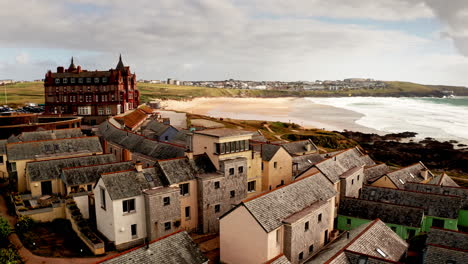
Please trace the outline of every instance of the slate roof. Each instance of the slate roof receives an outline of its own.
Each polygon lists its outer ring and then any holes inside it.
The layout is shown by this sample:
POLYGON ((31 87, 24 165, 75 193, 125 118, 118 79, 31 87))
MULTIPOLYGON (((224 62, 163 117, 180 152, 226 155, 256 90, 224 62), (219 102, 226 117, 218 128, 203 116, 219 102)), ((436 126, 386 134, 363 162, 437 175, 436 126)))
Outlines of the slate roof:
POLYGON ((441 263, 450 263, 449 260, 454 262, 450 262, 453 263, 468 263, 468 233, 450 230, 435 228, 431 228, 426 241, 427 249, 424 260, 424 263, 436 264, 441 263))
POLYGON ((205 153, 206 154, 194 155, 193 161, 193 166, 197 174, 202 174, 213 173, 217 172, 217 170, 215 166, 212 162, 208 155, 205 153))
POLYGON ((298 141, 283 143, 280 145, 291 155, 301 155, 310 152, 318 153, 318 149, 316 145, 310 140, 300 140, 302 141, 298 141), (307 145, 310 145, 311 149, 309 152, 307 149, 307 145))
POLYGON ((366 181, 369 182, 373 182, 389 172, 390 172, 390 168, 385 164, 383 162, 382 164, 378 164, 370 166, 366 166, 364 169, 364 176, 366 181))
POLYGON ((194 131, 195 134, 199 134, 211 136, 216 137, 227 137, 236 136, 253 135, 255 132, 237 129, 223 128, 217 128, 213 129, 207 129, 199 131, 194 131))
POLYGON ((405 206, 386 203, 345 197, 340 203, 338 214, 340 215, 364 219, 373 220, 379 218, 384 222, 394 224, 412 227, 420 227, 424 216, 424 209, 422 208, 405 206))
POLYGON ((2 155, 6 154, 6 147, 7 141, 6 139, 4 140, 0 140, 0 155, 2 155))
POLYGON ((291 264, 291 262, 282 254, 266 262, 265 264, 291 264))
POLYGON ((187 139, 188 135, 190 132, 186 130, 181 130, 176 133, 176 134, 170 142, 174 143, 175 144, 181 145, 183 146, 187 144, 187 139))
POLYGON ((71 138, 80 137, 84 136, 80 128, 65 128, 67 129, 47 130, 28 132, 24 132, 17 136, 18 140, 24 142, 30 141, 47 140, 56 139, 71 138))
POLYGON ((375 164, 368 156, 364 154, 356 148, 352 148, 345 151, 343 151, 333 156, 314 165, 316 167, 332 182, 335 183, 340 180, 339 176, 351 169, 355 167, 370 166, 375 164))
POLYGON ((368 263, 381 263, 399 261, 405 254, 408 247, 408 244, 380 220, 376 219, 374 221, 364 224, 349 232, 349 239, 345 233, 342 235, 331 244, 324 248, 309 260, 304 263, 358 263, 354 261, 353 262, 354 256, 359 255, 368 256, 373 261, 368 263), (385 257, 379 254, 377 249, 379 249, 385 253, 385 257))
POLYGON ((12 161, 17 160, 25 160, 43 157, 70 155, 75 155, 81 153, 96 153, 103 152, 100 142, 98 137, 92 136, 94 137, 87 137, 71 138, 37 141, 25 142, 11 143, 6 145, 7 151, 8 159, 12 161))
POLYGON ((99 129, 100 133, 105 140, 115 143, 132 152, 140 153, 149 157, 156 159, 167 159, 172 158, 181 157, 185 156, 185 147, 172 144, 165 142, 161 142, 154 140, 149 139, 137 134, 127 131, 118 128, 111 124, 109 120, 104 122, 99 125, 99 129))
POLYGON ((182 158, 178 158, 166 160, 161 160, 157 161, 155 167, 159 170, 161 174, 163 174, 168 181, 168 184, 174 184, 182 182, 189 181, 195 179, 195 170, 191 165, 188 159, 184 157, 182 158))
POLYGON ((150 242, 147 250, 145 245, 140 246, 105 260, 97 263, 114 264, 194 264, 208 263, 208 260, 190 237, 186 231, 180 231, 167 236, 163 237, 154 241, 150 242))
POLYGON ((171 127, 168 125, 166 125, 155 120, 151 120, 147 125, 145 129, 148 129, 154 132, 155 135, 160 136, 168 129, 171 127))
POLYGON ((420 207, 424 208, 426 215, 446 218, 455 219, 458 217, 458 212, 463 204, 463 198, 457 196, 453 196, 434 194, 413 191, 367 186, 363 186, 360 198, 368 200, 384 202, 408 206, 420 207))
POLYGON ((118 172, 106 173, 101 175, 101 178, 112 200, 118 200, 141 195, 143 190, 150 189, 150 188, 163 186, 163 184, 159 178, 154 168, 146 168, 139 172, 135 170, 131 170, 118 172))
POLYGON ((443 173, 440 175, 436 176, 428 182, 426 183, 428 184, 432 184, 446 186, 456 187, 460 187, 456 182, 451 179, 451 177, 444 173, 443 173))
POLYGON ((29 176, 31 181, 43 181, 48 180, 55 179, 59 178, 61 173, 61 169, 71 167, 87 166, 106 163, 115 162, 115 156, 112 154, 104 154, 102 155, 93 155, 76 157, 68 158, 55 159, 39 161, 29 162, 26 165, 26 171, 29 176))
POLYGON ((266 161, 270 161, 281 147, 281 146, 270 144, 262 144, 261 147, 261 153, 262 159, 266 161))
MULTIPOLYGON (((425 180, 421 175, 421 171, 427 169, 421 162, 402 168, 392 172, 388 173, 387 172, 387 177, 400 189, 404 189, 404 185, 408 182, 421 182, 425 180)), ((428 170, 428 177, 433 177, 432 173, 428 170)))
POLYGON ((320 154, 312 153, 313 154, 309 154, 297 156, 293 156, 292 160, 293 162, 293 164, 297 164, 297 167, 299 174, 309 168, 313 165, 323 160, 324 159, 320 154))
POLYGON ((321 173, 317 173, 311 176, 303 178, 266 193, 256 197, 246 200, 242 203, 249 211, 263 228, 267 231, 268 233, 282 225, 282 221, 293 214, 297 213, 313 204, 321 201, 325 201, 336 195, 336 191, 327 179, 321 173))
POLYGON ((405 185, 405 189, 408 190, 438 194, 457 196, 462 197, 463 201, 463 209, 468 209, 468 188, 460 187, 445 186, 437 185, 426 184, 414 183, 409 183, 405 185))
POLYGON ((132 161, 128 161, 124 162, 114 162, 103 164, 92 165, 79 167, 70 168, 66 168, 62 169, 62 173, 61 178, 65 185, 70 186, 82 185, 86 184, 95 183, 96 181, 102 173, 114 172, 119 171, 129 170, 135 167, 132 161))

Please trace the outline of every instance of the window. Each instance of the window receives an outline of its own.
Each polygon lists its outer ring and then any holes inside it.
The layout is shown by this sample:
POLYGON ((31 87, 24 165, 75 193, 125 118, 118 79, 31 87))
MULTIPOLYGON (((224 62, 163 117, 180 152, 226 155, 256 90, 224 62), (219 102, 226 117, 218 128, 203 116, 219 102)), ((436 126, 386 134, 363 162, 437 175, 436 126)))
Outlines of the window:
POLYGON ((92 102, 92 95, 86 95, 86 96, 85 99, 86 97, 86 102, 92 102))
POLYGON ((11 170, 12 172, 16 172, 17 171, 16 162, 12 162, 10 163, 11 165, 11 170))
POLYGON ((185 217, 186 219, 190 219, 190 207, 188 206, 186 207, 185 208, 185 217))
POLYGON ((358 182, 360 178, 360 175, 358 175, 357 178, 358 182))
POLYGON ((353 186, 354 182, 354 179, 352 179, 351 183, 353 186))
POLYGON ((358 264, 367 264, 368 262, 368 257, 366 256, 360 256, 358 260, 358 264))
POLYGON ((101 107, 99 107, 98 110, 98 115, 104 115, 104 109, 101 107))
POLYGON ((97 77, 94 78, 94 83, 99 83, 99 78, 97 77))
POLYGON ((165 222, 164 224, 164 228, 166 231, 171 229, 171 222, 165 222))
POLYGON ((397 228, 395 226, 391 226, 389 227, 393 230, 392 231, 396 232, 397 228))
POLYGON ((87 185, 87 190, 88 192, 92 191, 92 185, 90 184, 87 185))
POLYGON ((244 169, 243 171, 243 166, 239 166, 238 168, 238 172, 239 174, 243 173, 244 169))
POLYGON ((309 247, 309 253, 312 253, 314 249, 314 247, 315 246, 311 245, 309 247))
POLYGON ((67 96, 65 94, 63 97, 63 102, 67 102, 67 96))
POLYGON ((229 171, 229 175, 234 175, 234 168, 230 168, 229 171))
POLYGON ((103 77, 102 79, 102 83, 107 83, 107 77, 103 77))
POLYGON ((300 261, 301 260, 303 259, 303 252, 300 252, 298 257, 300 261))
POLYGON ((308 220, 305 224, 304 229, 304 231, 308 231, 309 229, 309 222, 308 220))
POLYGON ((56 84, 60 84, 60 79, 58 78, 56 78, 55 81, 56 84))
POLYGON ((276 170, 277 166, 277 162, 274 162, 274 167, 276 170))
POLYGON ((80 95, 79 97, 79 101, 82 102, 83 102, 83 95, 80 95))
POLYGON ((70 81, 70 83, 74 84, 75 82, 75 78, 71 78, 70 81))
POLYGON ((351 219, 347 218, 349 219, 346 219, 346 223, 347 225, 351 225, 351 221, 352 223, 351 219))
POLYGON ((3 156, 0 156, 0 164, 3 164, 3 156))
POLYGON ((252 181, 248 182, 248 192, 255 192, 256 190, 256 181, 252 181))
POLYGON ((62 82, 64 83, 62 84, 67 84, 68 83, 68 79, 67 78, 63 78, 62 82))
POLYGON ((280 236, 281 232, 280 234, 280 229, 277 229, 276 232, 276 242, 279 243, 280 241, 280 236))
POLYGON ((386 256, 388 255, 379 248, 376 248, 376 251, 384 258, 388 257, 386 256))
POLYGON ((220 205, 219 204, 215 205, 215 209, 214 207, 215 213, 219 213, 220 211, 220 205))
POLYGON ((83 107, 78 107, 78 115, 91 115, 91 106, 81 106, 83 107))
POLYGON ((101 196, 101 208, 105 210, 106 210, 106 202, 105 189, 101 188, 100 190, 101 194, 100 192, 101 196))
POLYGON ((137 226, 136 224, 132 224, 131 227, 131 234, 133 239, 137 238, 137 226))
POLYGON ((432 227, 435 227, 444 228, 444 220, 440 219, 437 219, 433 218, 432 221, 432 227))
POLYGON ((322 220, 322 216, 321 212, 318 216, 318 222, 321 222, 322 220))
POLYGON ((235 191, 233 190, 231 191, 230 192, 230 198, 234 198, 235 196, 235 191))
POLYGON ((91 83, 91 78, 86 78, 86 83, 91 83))
POLYGON ((106 108, 106 114, 109 115, 111 114, 111 108, 112 107, 108 106, 106 108))
POLYGON ((163 205, 166 206, 170 205, 170 197, 164 197, 163 200, 163 205))
POLYGON ((183 183, 185 184, 180 184, 180 195, 184 196, 189 194, 189 183, 183 183))
POLYGON ((126 200, 122 201, 123 205, 123 212, 126 213, 134 212, 135 210, 135 199, 128 199, 130 200, 126 200))
POLYGON ((218 181, 214 182, 214 187, 215 189, 219 189, 220 187, 220 183, 221 182, 218 181))
POLYGON ((82 84, 83 82, 83 78, 79 78, 78 81, 78 83, 82 84))

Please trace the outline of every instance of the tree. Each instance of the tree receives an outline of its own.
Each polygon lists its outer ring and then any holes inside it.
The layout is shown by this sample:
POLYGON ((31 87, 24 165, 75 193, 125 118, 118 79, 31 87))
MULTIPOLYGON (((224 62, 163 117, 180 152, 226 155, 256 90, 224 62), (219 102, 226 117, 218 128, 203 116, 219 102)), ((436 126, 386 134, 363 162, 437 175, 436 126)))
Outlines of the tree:
POLYGON ((7 219, 0 217, 0 241, 3 242, 7 240, 10 233, 12 232, 11 227, 7 219))
POLYGON ((0 263, 11 264, 20 264, 24 263, 22 259, 16 250, 12 248, 1 248, 0 251, 0 263))

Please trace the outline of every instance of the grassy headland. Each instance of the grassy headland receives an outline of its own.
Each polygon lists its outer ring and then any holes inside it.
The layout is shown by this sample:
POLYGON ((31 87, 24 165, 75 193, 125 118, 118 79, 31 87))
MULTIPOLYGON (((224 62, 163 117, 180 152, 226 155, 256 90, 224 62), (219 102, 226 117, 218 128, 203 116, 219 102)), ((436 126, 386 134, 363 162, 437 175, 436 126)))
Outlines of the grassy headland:
MULTIPOLYGON (((327 97, 360 96, 382 96, 401 97, 406 96, 410 97, 421 96, 442 96, 442 91, 447 90, 453 91, 457 95, 468 95, 468 89, 463 87, 423 85, 419 84, 404 82, 387 82, 388 86, 382 89, 363 89, 332 91, 297 91, 275 90, 228 89, 203 87, 183 86, 179 86, 163 84, 138 83, 138 87, 141 93, 142 102, 145 102, 153 98, 183 100, 191 99, 197 97, 263 97, 267 98, 282 97, 327 97)), ((4 104, 5 101, 3 89, 6 88, 8 95, 8 104, 14 104, 21 105, 28 102, 33 103, 44 103, 43 82, 29 82, 27 83, 18 83, 4 86, 0 86, 0 104, 4 104)))

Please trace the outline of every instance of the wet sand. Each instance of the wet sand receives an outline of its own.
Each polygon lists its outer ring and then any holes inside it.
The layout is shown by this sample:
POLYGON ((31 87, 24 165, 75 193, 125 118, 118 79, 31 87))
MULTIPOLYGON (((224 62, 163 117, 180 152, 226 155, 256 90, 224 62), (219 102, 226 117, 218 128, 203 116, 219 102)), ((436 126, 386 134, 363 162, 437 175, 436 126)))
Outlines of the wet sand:
POLYGON ((382 134, 382 132, 356 124, 355 121, 360 119, 363 115, 353 111, 326 105, 316 104, 302 98, 232 98, 221 97, 217 98, 198 98, 188 101, 181 101, 171 100, 163 101, 162 105, 167 109, 174 110, 220 118, 220 117, 244 120, 261 120, 270 121, 293 122, 307 128, 321 128, 340 131, 347 130, 382 134))

